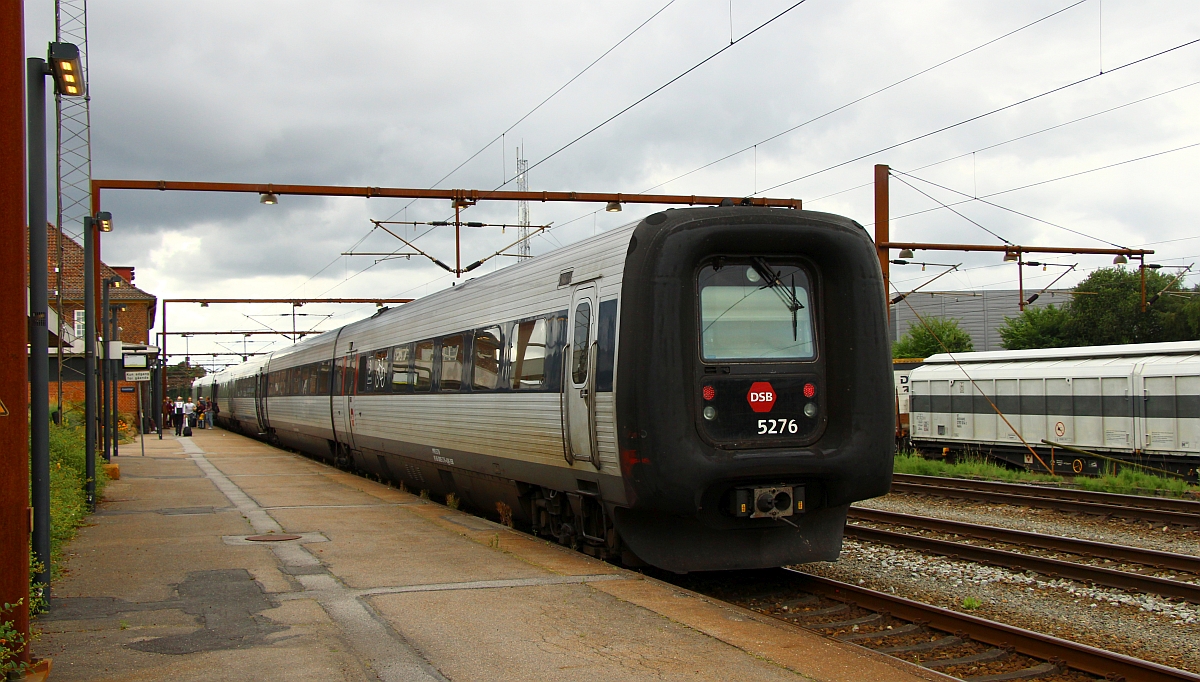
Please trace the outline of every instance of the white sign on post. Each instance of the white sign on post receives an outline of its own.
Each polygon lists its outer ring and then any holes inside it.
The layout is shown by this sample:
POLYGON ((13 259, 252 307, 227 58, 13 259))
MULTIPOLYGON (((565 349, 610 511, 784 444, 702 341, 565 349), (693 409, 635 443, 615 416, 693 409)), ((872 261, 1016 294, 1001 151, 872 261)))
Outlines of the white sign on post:
POLYGON ((151 380, 151 372, 147 369, 142 371, 125 371, 125 381, 130 382, 143 382, 151 380))

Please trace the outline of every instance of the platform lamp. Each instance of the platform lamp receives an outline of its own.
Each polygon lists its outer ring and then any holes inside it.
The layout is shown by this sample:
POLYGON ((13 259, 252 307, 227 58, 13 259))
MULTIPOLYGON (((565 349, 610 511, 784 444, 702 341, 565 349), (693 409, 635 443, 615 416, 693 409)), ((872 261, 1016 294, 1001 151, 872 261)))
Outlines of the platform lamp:
POLYGON ((48 297, 47 177, 46 158, 46 77, 53 77, 56 92, 65 97, 83 96, 85 92, 79 50, 73 43, 49 43, 47 59, 27 58, 26 84, 27 182, 29 241, 29 309, 30 415, 30 493, 33 510, 33 554, 41 568, 32 578, 32 582, 49 584, 51 565, 50 544, 49 417, 48 297))

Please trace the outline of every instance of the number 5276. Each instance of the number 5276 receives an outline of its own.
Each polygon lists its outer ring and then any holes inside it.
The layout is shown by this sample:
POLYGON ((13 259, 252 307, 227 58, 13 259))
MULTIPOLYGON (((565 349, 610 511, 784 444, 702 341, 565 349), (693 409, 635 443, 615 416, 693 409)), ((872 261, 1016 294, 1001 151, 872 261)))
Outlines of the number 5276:
POLYGON ((793 419, 780 418, 782 419, 762 419, 758 420, 758 435, 783 434, 796 434, 798 431, 798 423, 793 419))

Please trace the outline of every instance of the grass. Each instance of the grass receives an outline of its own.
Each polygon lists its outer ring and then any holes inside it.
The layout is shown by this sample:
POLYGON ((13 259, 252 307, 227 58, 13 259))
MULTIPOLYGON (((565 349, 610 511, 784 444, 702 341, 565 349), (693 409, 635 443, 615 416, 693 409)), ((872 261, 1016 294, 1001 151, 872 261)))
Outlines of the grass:
MULTIPOLYGON (((965 454, 953 462, 937 459, 926 459, 912 452, 897 453, 894 462, 894 472, 899 473, 932 476, 981 479, 1015 483, 1065 483, 1064 477, 1008 468, 989 460, 981 454, 965 454)), ((1158 476, 1140 471, 1133 467, 1125 467, 1115 474, 1111 468, 1105 475, 1097 477, 1077 476, 1068 481, 1071 487, 1092 491, 1122 494, 1180 497, 1200 495, 1200 487, 1178 478, 1158 476)))
MULTIPOLYGON (((53 581, 61 576, 62 554, 64 546, 73 538, 89 513, 85 493, 86 471, 83 425, 74 425, 68 419, 63 425, 50 424, 51 551, 52 565, 51 577, 53 581)), ((101 499, 107 479, 102 467, 102 460, 97 457, 96 488, 96 498, 101 499)))

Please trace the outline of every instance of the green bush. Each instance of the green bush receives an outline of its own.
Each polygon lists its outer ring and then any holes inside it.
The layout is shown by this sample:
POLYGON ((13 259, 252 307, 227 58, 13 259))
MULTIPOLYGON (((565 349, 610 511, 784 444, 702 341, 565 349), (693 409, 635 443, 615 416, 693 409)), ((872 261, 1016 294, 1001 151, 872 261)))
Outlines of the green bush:
POLYGON ((951 352, 973 352, 973 345, 970 335, 959 327, 956 320, 944 318, 926 317, 923 322, 910 322, 908 331, 893 344, 893 358, 927 358, 938 353, 951 352))

